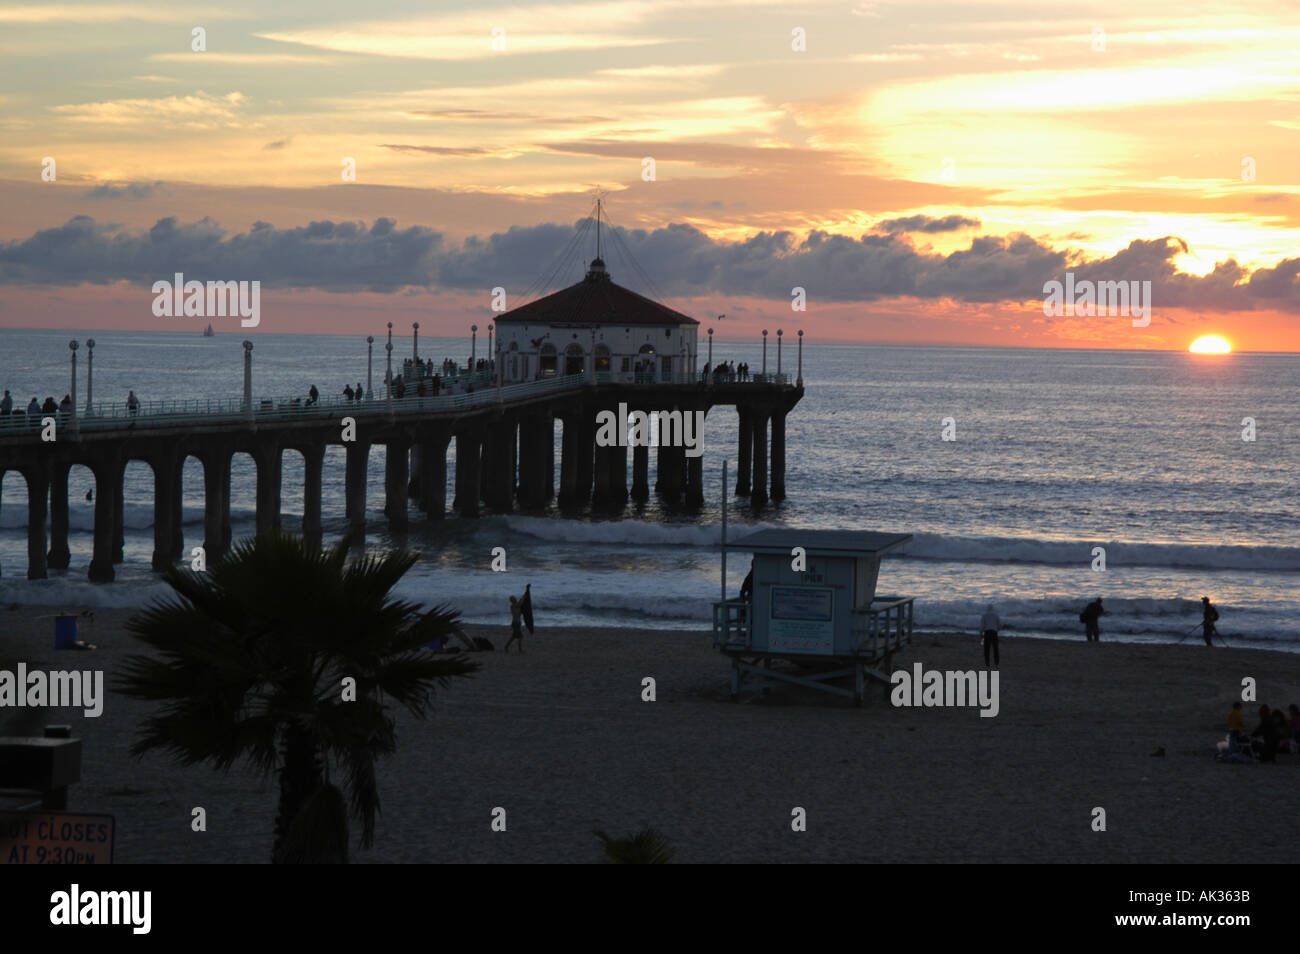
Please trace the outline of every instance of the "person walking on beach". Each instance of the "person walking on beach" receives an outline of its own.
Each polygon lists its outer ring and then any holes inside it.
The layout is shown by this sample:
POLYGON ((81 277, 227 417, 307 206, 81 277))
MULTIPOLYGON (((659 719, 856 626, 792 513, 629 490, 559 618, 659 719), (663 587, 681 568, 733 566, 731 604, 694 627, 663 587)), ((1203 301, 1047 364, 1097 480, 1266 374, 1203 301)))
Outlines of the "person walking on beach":
POLYGON ((519 598, 510 595, 511 635, 502 652, 508 652, 511 644, 519 640, 519 653, 523 654, 523 635, 521 621, 523 608, 519 598))
POLYGON ((1102 600, 1100 597, 1087 605, 1081 614, 1080 619, 1085 625, 1085 633, 1087 641, 1099 641, 1100 637, 1099 622, 1099 617, 1106 614, 1102 606, 1102 600))
POLYGON ((1219 613, 1210 601, 1208 596, 1202 596, 1203 615, 1202 626, 1204 640, 1207 646, 1213 646, 1212 637, 1218 635, 1215 624, 1219 617, 1219 613))
POLYGON ((993 604, 989 603, 981 618, 980 625, 986 669, 990 667, 990 649, 992 653, 994 667, 1000 665, 998 642, 998 632, 1001 628, 1000 621, 993 604))

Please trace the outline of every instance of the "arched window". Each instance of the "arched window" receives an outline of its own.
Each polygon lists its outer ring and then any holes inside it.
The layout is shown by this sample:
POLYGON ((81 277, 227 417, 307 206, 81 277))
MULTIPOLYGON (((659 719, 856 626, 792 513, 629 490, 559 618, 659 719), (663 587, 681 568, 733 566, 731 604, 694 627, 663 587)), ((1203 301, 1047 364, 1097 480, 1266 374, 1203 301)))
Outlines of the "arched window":
POLYGON ((543 377, 549 377, 557 374, 557 351, 555 346, 549 342, 542 345, 540 352, 539 374, 543 377))
POLYGON ((585 354, 580 344, 573 342, 566 347, 565 354, 565 365, 564 376, 580 375, 585 373, 585 354))

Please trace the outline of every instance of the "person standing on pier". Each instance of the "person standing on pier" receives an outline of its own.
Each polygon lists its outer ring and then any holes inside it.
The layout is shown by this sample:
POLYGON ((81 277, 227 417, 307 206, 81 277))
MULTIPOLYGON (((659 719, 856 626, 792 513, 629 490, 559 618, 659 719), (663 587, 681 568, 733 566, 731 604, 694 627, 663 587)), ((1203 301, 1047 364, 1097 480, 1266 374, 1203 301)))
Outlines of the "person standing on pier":
POLYGON ((350 384, 347 384, 343 390, 343 395, 348 402, 354 401, 354 393, 350 384))
POLYGON ((134 417, 138 414, 140 403, 133 390, 129 390, 127 401, 127 406, 129 414, 134 417))
POLYGON ((319 402, 319 392, 316 386, 313 384, 309 390, 307 406, 311 406, 319 402))
POLYGON ((363 399, 364 395, 364 391, 361 382, 358 382, 356 387, 355 394, 355 399, 359 404, 363 399))
MULTIPOLYGON (((33 396, 26 409, 26 413, 29 418, 39 419, 41 415, 41 406, 37 398, 33 396)), ((31 420, 27 423, 33 423, 31 420)))
POLYGON ((2 399, 0 399, 0 416, 8 416, 12 414, 13 406, 13 399, 9 390, 5 390, 2 399))

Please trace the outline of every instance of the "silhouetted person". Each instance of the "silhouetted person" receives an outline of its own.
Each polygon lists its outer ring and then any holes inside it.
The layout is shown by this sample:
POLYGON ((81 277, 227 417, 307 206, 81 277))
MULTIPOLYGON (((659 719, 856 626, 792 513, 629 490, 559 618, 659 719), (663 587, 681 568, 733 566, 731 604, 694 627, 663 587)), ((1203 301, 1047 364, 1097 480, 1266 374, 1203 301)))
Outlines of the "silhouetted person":
POLYGON ((47 396, 42 405, 41 410, 43 414, 51 414, 56 413, 59 409, 58 405, 55 401, 52 396, 47 396))
POLYGON ((990 648, 992 651, 993 665, 1000 665, 1000 659, 998 641, 998 632, 1001 627, 999 618, 992 603, 989 603, 979 623, 982 634, 983 650, 986 668, 990 666, 990 648))
POLYGON ((364 391, 361 382, 358 382, 355 392, 355 398, 357 402, 361 402, 364 396, 364 391))
POLYGON ((58 409, 65 414, 66 414, 72 410, 72 402, 69 394, 65 394, 64 398, 60 401, 58 409))
POLYGON ((1106 614, 1102 606, 1102 599, 1098 598, 1086 606, 1080 617, 1081 621, 1085 623, 1085 633, 1087 641, 1099 641, 1100 636, 1099 623, 1099 617, 1106 614))
POLYGON ((13 406, 13 399, 9 390, 5 390, 2 399, 0 399, 0 415, 8 416, 12 414, 13 406))
POLYGON ((346 400, 350 402, 354 400, 354 393, 350 384, 345 386, 342 393, 346 400))
POLYGON ((309 390, 309 398, 307 403, 309 407, 319 402, 319 392, 316 386, 313 384, 309 390))
POLYGON ((93 487, 86 492, 85 499, 88 502, 93 502, 93 487))
POLYGON ((1239 749, 1241 736, 1245 728, 1244 715, 1241 702, 1235 700, 1228 716, 1229 741, 1231 750, 1239 749))
POLYGON ((1260 723, 1252 733, 1252 737, 1261 739, 1260 761, 1270 762, 1275 761, 1278 741, 1277 726, 1267 705, 1261 705, 1259 711, 1260 723))
POLYGON ((521 624, 522 610, 522 605, 518 597, 510 596, 511 630, 511 635, 502 652, 508 652, 511 644, 518 640, 519 644, 519 652, 523 654, 523 636, 521 624))
POLYGON ((1213 646, 1212 637, 1217 634, 1215 623, 1219 618, 1219 613, 1210 601, 1208 596, 1202 596, 1203 616, 1202 624, 1204 640, 1207 646, 1213 646))
POLYGON ((139 400, 132 390, 128 392, 127 407, 130 415, 134 416, 138 413, 140 405, 139 400))

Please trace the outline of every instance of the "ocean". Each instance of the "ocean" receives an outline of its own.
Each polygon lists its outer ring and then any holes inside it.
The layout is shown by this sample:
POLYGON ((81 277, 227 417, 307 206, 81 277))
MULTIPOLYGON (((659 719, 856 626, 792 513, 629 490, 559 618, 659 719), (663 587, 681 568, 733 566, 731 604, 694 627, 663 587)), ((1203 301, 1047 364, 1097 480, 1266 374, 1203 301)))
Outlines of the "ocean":
MULTIPOLYGON (((1244 354, 1216 357, 1180 353, 861 346, 807 342, 802 358, 806 394, 787 421, 787 500, 754 514, 745 497, 728 501, 729 538, 766 526, 873 530, 913 534, 914 540, 882 565, 879 592, 915 597, 916 623, 921 630, 974 632, 986 603, 995 604, 1009 635, 1083 639, 1078 613, 1093 597, 1103 597, 1102 640, 1149 641, 1199 640, 1200 597, 1208 594, 1220 609, 1219 629, 1231 645, 1300 651, 1300 411, 1300 355, 1244 354), (1105 571, 1093 569, 1095 547, 1105 548, 1105 571), (1242 440, 1246 417, 1254 421, 1254 441, 1242 440)), ((366 546, 418 549, 420 561, 397 588, 403 597, 454 606, 470 622, 509 625, 507 597, 531 582, 538 625, 707 630, 719 587, 723 460, 735 480, 736 418, 727 407, 709 413, 704 432, 705 508, 696 516, 667 513, 653 500, 613 518, 510 515, 426 523, 416 508, 406 537, 393 539, 382 516, 383 448, 371 452, 366 546), (491 571, 491 551, 507 550, 507 573, 491 571)), ((152 472, 134 461, 127 470, 125 560, 113 585, 88 583, 93 506, 82 498, 93 482, 87 468, 74 467, 70 480, 71 566, 43 581, 26 581, 26 488, 19 473, 5 474, 0 499, 0 602, 66 607, 143 606, 167 591, 152 572, 152 472)), ((240 334, 93 332, 95 401, 123 401, 132 388, 141 399, 238 398, 243 391, 240 334)), ((367 378, 365 336, 254 336, 254 397, 304 395, 313 383, 327 396, 367 378)), ((79 399, 85 400, 85 333, 30 330, 0 330, 0 387, 12 390, 17 405, 69 391, 68 339, 79 339, 79 399)), ((326 453, 322 506, 327 543, 343 534, 343 452, 337 446, 326 453)), ((238 454, 231 469, 234 537, 254 532, 252 459, 238 454)), ((202 543, 202 467, 190 458, 184 472, 185 547, 202 543)), ((282 494, 284 527, 295 531, 301 518, 302 460, 286 452, 282 494)), ((759 341, 730 342, 718 333, 713 359, 763 365, 759 341)), ((421 337, 420 356, 468 358, 470 339, 421 337)), ((734 596, 749 563, 732 556, 726 589, 734 596)), ((376 333, 374 381, 382 380, 384 339, 376 333)), ((795 371, 796 348, 786 346, 781 370, 795 371)), ((410 337, 395 341, 394 356, 410 354, 410 337)), ((774 335, 766 351, 769 371, 778 363, 774 335)))

